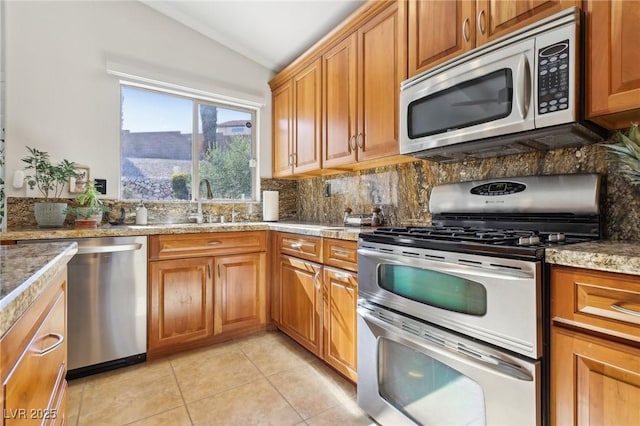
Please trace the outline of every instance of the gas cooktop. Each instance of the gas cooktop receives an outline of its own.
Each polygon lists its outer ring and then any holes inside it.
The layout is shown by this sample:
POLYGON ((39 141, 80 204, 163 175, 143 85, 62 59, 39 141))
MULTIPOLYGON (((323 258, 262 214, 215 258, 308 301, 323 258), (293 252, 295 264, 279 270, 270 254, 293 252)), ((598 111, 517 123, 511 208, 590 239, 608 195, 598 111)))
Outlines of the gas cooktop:
POLYGON ((422 248, 477 253, 531 257, 540 259, 544 257, 544 248, 592 240, 594 237, 572 235, 559 232, 545 232, 534 230, 485 228, 479 227, 449 226, 428 226, 426 227, 381 227, 367 233, 361 233, 360 237, 363 241, 422 248))

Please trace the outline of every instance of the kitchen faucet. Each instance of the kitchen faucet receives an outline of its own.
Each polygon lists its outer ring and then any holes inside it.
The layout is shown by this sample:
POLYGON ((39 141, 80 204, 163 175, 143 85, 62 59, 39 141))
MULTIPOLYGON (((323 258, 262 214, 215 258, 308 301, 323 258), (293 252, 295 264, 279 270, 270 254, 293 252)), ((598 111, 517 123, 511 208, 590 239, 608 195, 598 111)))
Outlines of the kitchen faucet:
POLYGON ((202 185, 204 182, 206 189, 206 199, 213 199, 213 195, 210 182, 206 178, 202 178, 199 183, 198 187, 197 208, 197 212, 195 216, 190 216, 190 218, 195 218, 197 223, 203 223, 202 202, 202 185))

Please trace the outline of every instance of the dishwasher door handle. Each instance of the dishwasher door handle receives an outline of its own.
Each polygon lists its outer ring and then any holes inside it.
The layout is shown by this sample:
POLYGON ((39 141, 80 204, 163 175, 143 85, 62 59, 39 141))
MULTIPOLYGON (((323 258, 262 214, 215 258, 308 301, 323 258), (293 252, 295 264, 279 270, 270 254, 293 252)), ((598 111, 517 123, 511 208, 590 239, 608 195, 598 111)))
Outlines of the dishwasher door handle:
POLYGON ((94 246, 78 247, 78 254, 86 254, 107 253, 129 251, 133 251, 138 250, 142 248, 142 244, 138 243, 132 244, 125 244, 102 246, 94 246))

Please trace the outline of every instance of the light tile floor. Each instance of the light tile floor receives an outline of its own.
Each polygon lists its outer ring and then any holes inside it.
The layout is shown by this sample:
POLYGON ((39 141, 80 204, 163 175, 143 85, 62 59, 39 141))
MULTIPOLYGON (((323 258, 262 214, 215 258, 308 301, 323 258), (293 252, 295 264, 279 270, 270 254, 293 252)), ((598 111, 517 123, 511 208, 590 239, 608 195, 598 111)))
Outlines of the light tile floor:
POLYGON ((70 381, 67 402, 68 425, 231 425, 235 426, 252 425, 376 425, 357 405, 355 386, 280 332, 266 332, 256 335, 146 363, 70 381))

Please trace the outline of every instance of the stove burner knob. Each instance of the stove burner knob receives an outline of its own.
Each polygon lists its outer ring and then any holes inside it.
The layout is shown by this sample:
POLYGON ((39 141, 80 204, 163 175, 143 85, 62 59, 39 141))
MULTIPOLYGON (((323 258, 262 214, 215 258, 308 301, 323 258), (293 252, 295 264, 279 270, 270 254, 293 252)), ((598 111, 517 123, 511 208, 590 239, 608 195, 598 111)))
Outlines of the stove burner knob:
POLYGON ((550 242, 556 242, 563 241, 566 239, 565 234, 561 233, 555 233, 549 235, 548 240, 550 242))
POLYGON ((541 241, 540 240, 539 236, 532 236, 528 237, 520 237, 518 241, 518 245, 521 246, 527 246, 537 244, 541 241))

